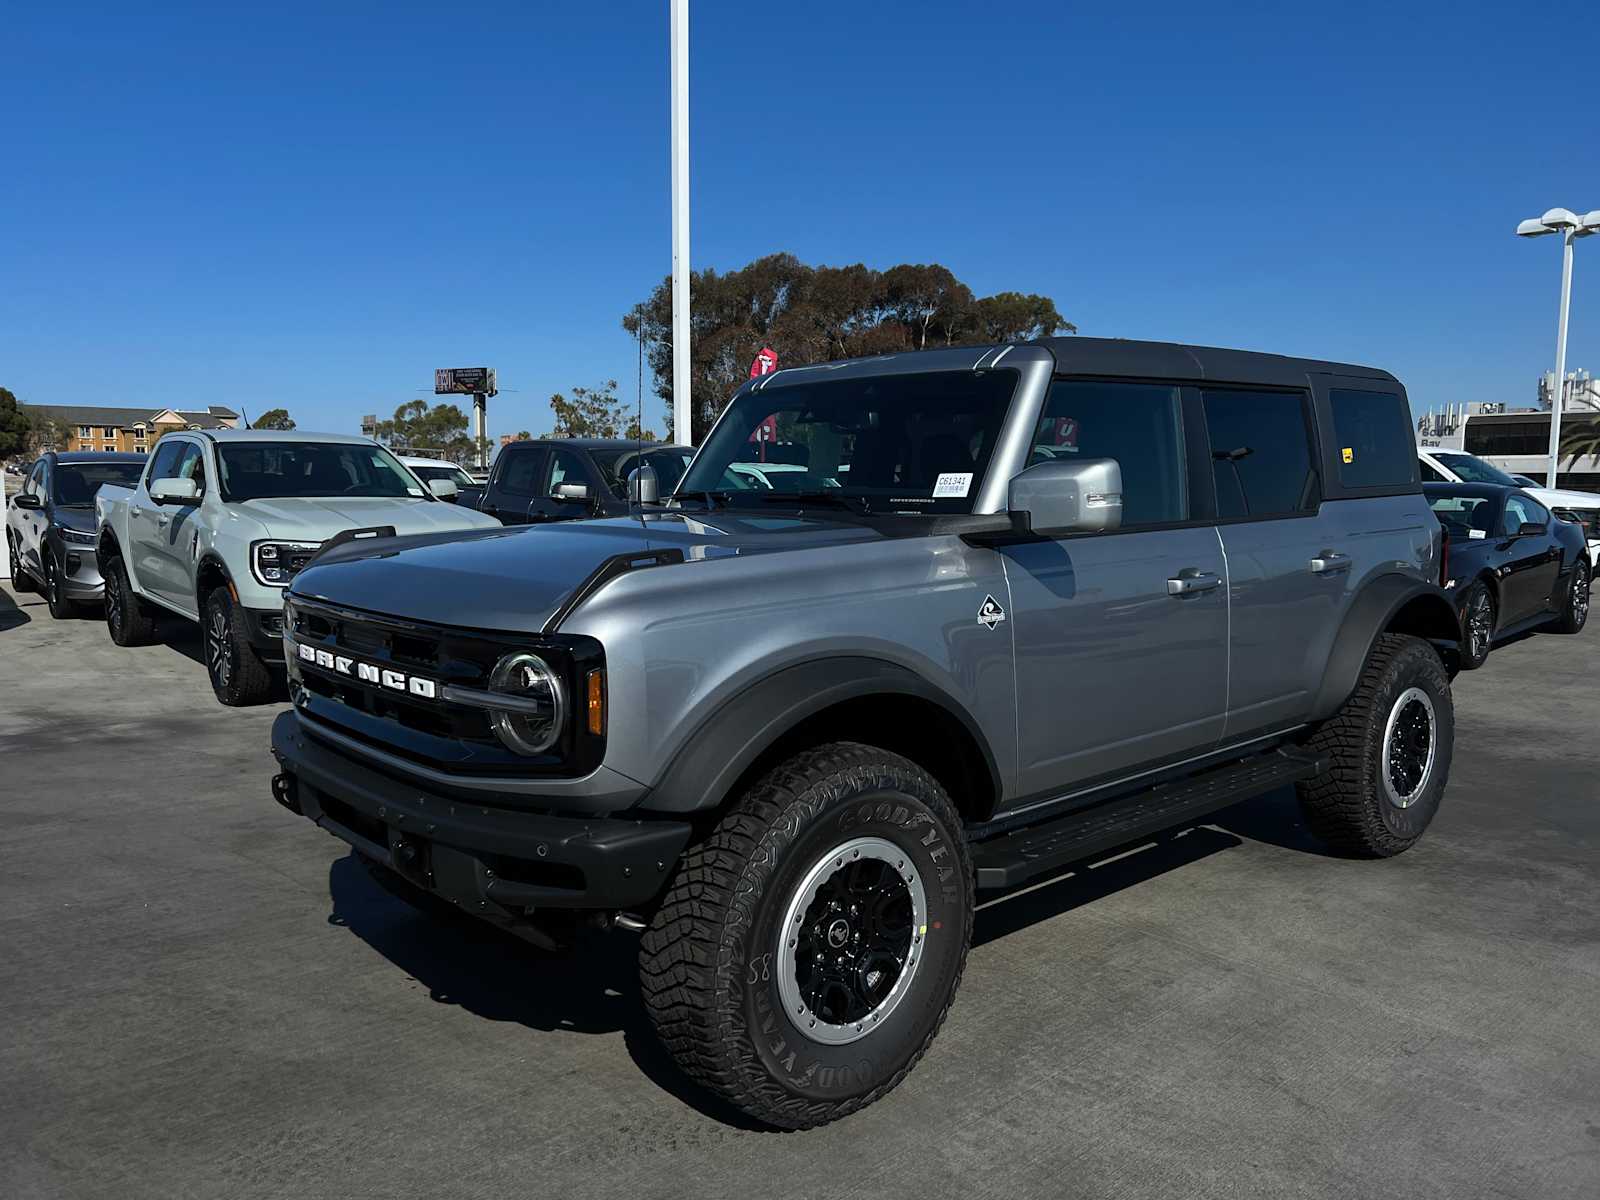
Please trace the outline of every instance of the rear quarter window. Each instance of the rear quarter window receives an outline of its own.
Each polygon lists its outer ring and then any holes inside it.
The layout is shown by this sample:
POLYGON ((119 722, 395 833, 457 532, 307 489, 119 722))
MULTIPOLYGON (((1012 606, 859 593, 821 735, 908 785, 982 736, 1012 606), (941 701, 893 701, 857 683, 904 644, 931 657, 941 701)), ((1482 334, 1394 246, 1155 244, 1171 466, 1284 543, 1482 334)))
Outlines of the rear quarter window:
POLYGON ((1341 485, 1351 488, 1389 487, 1405 489, 1418 482, 1418 461, 1409 410, 1397 393, 1334 388, 1328 395, 1335 435, 1334 451, 1341 485))

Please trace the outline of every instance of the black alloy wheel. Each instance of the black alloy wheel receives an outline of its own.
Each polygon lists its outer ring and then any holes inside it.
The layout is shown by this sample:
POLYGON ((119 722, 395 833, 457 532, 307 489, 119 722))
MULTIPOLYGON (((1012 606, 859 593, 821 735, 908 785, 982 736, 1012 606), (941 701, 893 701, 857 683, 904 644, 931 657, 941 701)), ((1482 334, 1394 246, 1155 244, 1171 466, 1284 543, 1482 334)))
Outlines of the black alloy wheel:
POLYGON ((64 619, 73 615, 75 605, 65 595, 65 585, 56 556, 47 549, 41 558, 45 577, 44 591, 48 609, 54 619, 64 619))
POLYGON ((1477 669, 1487 659, 1492 645, 1496 615, 1494 599, 1487 586, 1480 580, 1470 587, 1464 600, 1461 619, 1463 639, 1461 646, 1461 665, 1463 669, 1477 669))
POLYGON ((233 681, 235 672, 235 658, 231 611, 227 605, 208 605, 204 636, 206 665, 214 688, 220 696, 227 693, 233 681))

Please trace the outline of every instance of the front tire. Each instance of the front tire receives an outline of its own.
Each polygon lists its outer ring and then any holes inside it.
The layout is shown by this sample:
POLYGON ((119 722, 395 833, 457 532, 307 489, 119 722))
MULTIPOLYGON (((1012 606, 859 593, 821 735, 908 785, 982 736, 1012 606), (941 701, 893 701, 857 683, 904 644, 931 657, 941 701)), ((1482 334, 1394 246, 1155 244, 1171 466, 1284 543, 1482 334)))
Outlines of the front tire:
POLYGON ((206 596, 202 625, 205 664, 216 697, 224 706, 239 707, 259 704, 269 700, 272 680, 268 669, 248 641, 227 586, 218 586, 206 596))
POLYGON ((144 645, 154 640, 156 629, 155 620, 133 591, 122 559, 118 557, 109 560, 104 571, 105 616, 109 635, 116 645, 126 647, 144 645))
POLYGON ((1376 639, 1355 689, 1337 714, 1317 728, 1308 746, 1331 759, 1329 768, 1313 780, 1297 785, 1302 809, 1313 832, 1339 851, 1365 857, 1387 857, 1403 852, 1418 841, 1438 810, 1446 784, 1453 751, 1453 706, 1448 676, 1438 655, 1426 641, 1409 635, 1383 634, 1376 639))
POLYGON ((23 564, 22 556, 14 535, 8 530, 6 535, 9 546, 11 567, 11 583, 13 591, 17 593, 30 593, 38 590, 38 586, 23 564))
POLYGON ((666 1049, 689 1076, 766 1125, 799 1130, 835 1120, 880 1098, 903 1079, 930 1045, 949 1009, 965 965, 974 915, 973 878, 960 819, 941 786, 921 768, 897 755, 856 743, 835 743, 797 754, 753 786, 706 839, 688 852, 640 947, 641 984, 649 1016, 666 1049))
POLYGON ((1463 599, 1461 613, 1462 639, 1460 650, 1460 665, 1463 670, 1475 669, 1483 665, 1489 655, 1492 643, 1497 613, 1494 597, 1485 583, 1480 579, 1471 585, 1463 599))
POLYGON ((76 613, 77 605, 65 595, 65 584, 58 560, 53 552, 46 549, 41 557, 45 578, 43 589, 48 609, 53 619, 60 620, 71 618, 76 613))
POLYGON ((1586 623, 1590 605, 1591 579, 1587 565, 1581 557, 1573 566, 1573 571, 1559 617, 1554 624, 1555 632, 1567 634, 1575 634, 1581 631, 1586 623))

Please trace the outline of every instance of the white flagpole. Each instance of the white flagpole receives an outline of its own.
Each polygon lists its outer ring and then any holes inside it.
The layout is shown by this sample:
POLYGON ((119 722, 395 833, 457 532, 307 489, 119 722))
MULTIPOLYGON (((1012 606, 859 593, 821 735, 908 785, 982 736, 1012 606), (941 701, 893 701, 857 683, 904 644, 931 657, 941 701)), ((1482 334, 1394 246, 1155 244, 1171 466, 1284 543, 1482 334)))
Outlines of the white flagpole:
POLYGON ((689 0, 671 0, 671 161, 673 364, 674 440, 681 445, 692 445, 692 403, 690 377, 690 253, 688 103, 689 0))

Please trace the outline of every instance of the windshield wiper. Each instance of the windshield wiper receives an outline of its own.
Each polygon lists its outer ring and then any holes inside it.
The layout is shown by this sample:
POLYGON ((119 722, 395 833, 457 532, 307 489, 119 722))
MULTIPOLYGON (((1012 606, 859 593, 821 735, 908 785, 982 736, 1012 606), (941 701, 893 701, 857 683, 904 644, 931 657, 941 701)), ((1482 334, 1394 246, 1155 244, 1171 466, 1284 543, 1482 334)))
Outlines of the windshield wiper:
POLYGON ((765 504, 791 504, 798 508, 812 502, 820 502, 863 514, 871 514, 870 502, 863 496, 844 492, 834 489, 824 490, 762 493, 760 499, 765 504))

